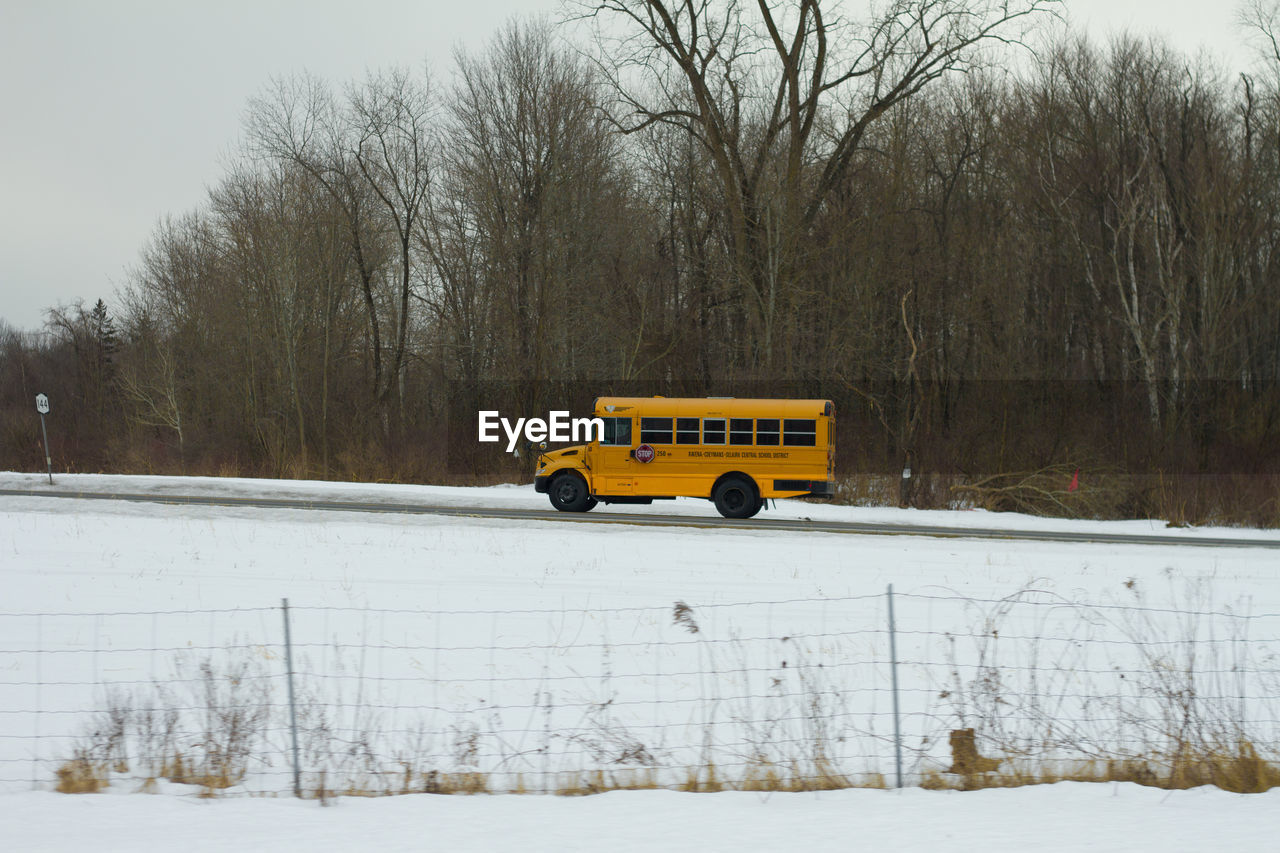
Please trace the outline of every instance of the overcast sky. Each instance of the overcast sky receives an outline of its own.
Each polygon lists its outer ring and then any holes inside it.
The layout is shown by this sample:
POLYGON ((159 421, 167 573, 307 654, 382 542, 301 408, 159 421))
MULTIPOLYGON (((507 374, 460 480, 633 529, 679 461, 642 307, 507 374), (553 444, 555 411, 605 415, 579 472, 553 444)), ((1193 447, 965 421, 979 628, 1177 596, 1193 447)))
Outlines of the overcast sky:
MULTIPOLYGON (((497 26, 512 15, 557 11, 558 0, 53 0, 0 0, 0 320, 20 329, 40 328, 46 307, 104 298, 108 307, 159 219, 196 208, 220 177, 226 153, 235 147, 246 102, 272 77, 306 70, 340 84, 363 76, 366 69, 428 62, 436 73, 448 74, 453 46, 481 47, 497 26)), ((1237 69, 1249 62, 1233 24, 1235 0, 1066 0, 1071 17, 1100 36, 1127 27, 1136 32, 1162 32, 1177 46, 1191 51, 1203 45, 1237 69)))

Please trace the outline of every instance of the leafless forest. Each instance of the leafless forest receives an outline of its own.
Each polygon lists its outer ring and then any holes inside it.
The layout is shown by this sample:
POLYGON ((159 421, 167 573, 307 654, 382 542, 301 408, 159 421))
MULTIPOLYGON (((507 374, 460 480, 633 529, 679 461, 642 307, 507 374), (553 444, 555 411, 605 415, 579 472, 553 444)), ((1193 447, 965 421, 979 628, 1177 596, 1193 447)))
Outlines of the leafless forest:
POLYGON ((478 404, 526 415, 589 405, 592 396, 619 393, 810 396, 835 399, 840 417, 839 473, 851 477, 849 494, 932 507, 959 501, 1049 512, 1280 524, 1280 54, 1276 5, 1260 0, 1244 10, 1241 36, 1262 48, 1255 72, 1235 77, 1141 35, 1102 44, 1058 26, 1052 0, 895 0, 876 18, 818 0, 580 0, 561 21, 517 20, 501 26, 484 49, 436 61, 437 73, 391 68, 345 83, 299 76, 271 81, 247 104, 239 151, 199 209, 167 217, 141 252, 125 288, 96 302, 54 308, 40 333, 0 329, 0 456, 6 469, 44 468, 34 393, 50 395, 55 470, 470 482, 517 475, 521 465, 473 442, 478 404))

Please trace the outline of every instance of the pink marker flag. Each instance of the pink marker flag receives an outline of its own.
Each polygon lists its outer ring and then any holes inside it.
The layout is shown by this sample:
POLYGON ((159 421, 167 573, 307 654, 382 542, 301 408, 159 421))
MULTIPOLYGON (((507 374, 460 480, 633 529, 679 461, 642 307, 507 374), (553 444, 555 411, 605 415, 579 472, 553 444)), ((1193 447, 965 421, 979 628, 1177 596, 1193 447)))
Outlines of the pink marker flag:
POLYGON ((1073 475, 1073 477, 1067 489, 1068 492, 1076 491, 1079 487, 1079 469, 1076 469, 1073 475))

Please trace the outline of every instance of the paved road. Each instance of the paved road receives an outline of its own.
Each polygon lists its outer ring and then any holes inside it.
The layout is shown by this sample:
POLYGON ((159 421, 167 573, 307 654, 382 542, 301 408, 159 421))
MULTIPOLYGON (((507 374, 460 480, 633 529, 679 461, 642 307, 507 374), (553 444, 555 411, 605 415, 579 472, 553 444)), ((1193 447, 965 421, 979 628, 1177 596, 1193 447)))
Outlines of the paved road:
POLYGON ((212 496, 0 489, 0 496, 40 497, 218 506, 299 509, 303 510, 417 514, 471 518, 517 519, 574 523, 707 528, 744 528, 758 531, 813 532, 844 534, 929 536, 946 538, 989 539, 1207 547, 1280 548, 1280 538, 1231 538, 1149 534, 1018 530, 930 525, 773 519, 759 517, 746 520, 659 514, 630 514, 623 512, 560 513, 552 509, 537 509, 324 500, 281 499, 258 497, 212 496))

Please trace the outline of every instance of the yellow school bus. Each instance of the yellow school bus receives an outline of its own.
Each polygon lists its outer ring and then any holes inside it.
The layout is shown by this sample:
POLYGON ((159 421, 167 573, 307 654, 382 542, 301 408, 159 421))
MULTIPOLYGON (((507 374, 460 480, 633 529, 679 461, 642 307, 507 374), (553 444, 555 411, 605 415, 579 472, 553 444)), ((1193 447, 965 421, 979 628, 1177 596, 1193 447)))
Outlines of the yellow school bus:
POLYGON ((834 491, 834 404, 826 400, 602 397, 595 400, 593 415, 603 420, 603 436, 587 444, 540 454, 534 488, 549 495, 552 504, 560 511, 584 512, 600 503, 649 503, 656 499, 695 497, 711 500, 725 518, 750 518, 759 512, 768 498, 833 495, 834 491))

